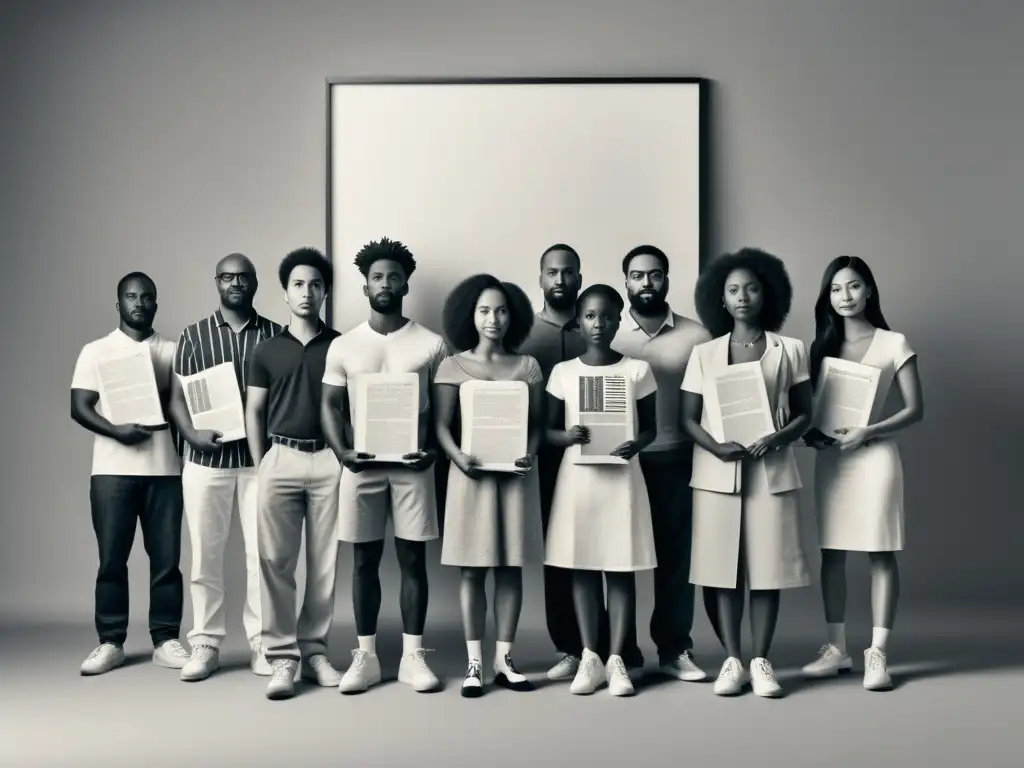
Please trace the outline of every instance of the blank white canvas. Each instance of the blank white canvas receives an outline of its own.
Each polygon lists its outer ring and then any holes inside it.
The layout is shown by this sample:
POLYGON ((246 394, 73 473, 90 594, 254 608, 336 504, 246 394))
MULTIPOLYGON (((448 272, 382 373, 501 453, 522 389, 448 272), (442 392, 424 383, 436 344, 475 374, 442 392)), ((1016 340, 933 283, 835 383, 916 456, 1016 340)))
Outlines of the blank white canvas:
POLYGON ((700 122, 698 85, 683 83, 580 84, 344 84, 331 86, 331 249, 336 271, 332 323, 342 333, 365 320, 368 311, 362 279, 351 260, 365 243, 385 236, 405 242, 419 262, 405 304, 405 314, 440 332, 441 307, 450 288, 472 273, 489 272, 524 288, 538 311, 542 305, 537 259, 547 246, 563 241, 581 254, 584 285, 605 282, 623 291, 622 256, 637 244, 654 243, 671 259, 669 301, 675 310, 693 316, 693 286, 698 274, 700 233, 699 136, 700 122))

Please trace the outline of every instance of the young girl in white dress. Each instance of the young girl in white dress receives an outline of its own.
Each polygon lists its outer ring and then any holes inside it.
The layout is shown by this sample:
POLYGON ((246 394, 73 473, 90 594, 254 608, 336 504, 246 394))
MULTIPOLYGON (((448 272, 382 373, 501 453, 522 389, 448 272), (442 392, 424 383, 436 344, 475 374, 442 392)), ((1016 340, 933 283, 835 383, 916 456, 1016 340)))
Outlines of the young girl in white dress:
POLYGON ((572 570, 574 606, 584 646, 581 662, 569 690, 574 694, 591 694, 607 680, 610 695, 627 697, 635 692, 621 654, 635 617, 635 572, 653 569, 657 566, 648 494, 637 455, 655 439, 657 384, 648 362, 622 356, 609 348, 619 327, 624 301, 612 287, 598 283, 584 290, 576 300, 577 315, 586 349, 581 356, 555 365, 548 379, 548 443, 568 449, 558 471, 547 535, 545 565, 572 570), (586 377, 621 377, 632 383, 635 406, 635 438, 609 447, 609 453, 626 460, 627 464, 577 464, 573 462, 592 438, 588 428, 580 425, 581 393, 593 382, 586 377), (602 574, 607 585, 607 606, 610 628, 610 651, 606 667, 598 654, 599 616, 605 598, 602 574))
POLYGON ((873 625, 871 646, 864 652, 864 687, 869 690, 887 690, 893 686, 887 665, 887 642, 895 619, 899 589, 896 553, 904 548, 903 472, 899 448, 891 436, 923 418, 923 400, 915 353, 903 335, 890 330, 880 308, 878 287, 869 266, 859 257, 840 256, 826 267, 815 309, 816 336, 811 348, 811 379, 816 383, 825 357, 839 358, 878 368, 881 375, 868 427, 839 428, 833 436, 811 429, 804 441, 818 450, 815 463, 815 492, 821 552, 821 585, 827 629, 827 642, 823 645, 816 660, 804 667, 805 674, 817 678, 852 669, 845 636, 846 580, 846 552, 868 552, 871 565, 871 594, 873 625), (893 382, 900 397, 891 399, 893 382))
POLYGON ((799 492, 802 486, 791 444, 802 436, 810 424, 812 396, 804 343, 778 334, 791 307, 792 289, 784 264, 777 257, 756 249, 747 248, 714 259, 698 278, 695 294, 696 308, 704 326, 717 337, 694 348, 683 378, 683 427, 694 441, 693 469, 690 484, 694 490, 690 582, 703 587, 710 620, 728 655, 713 688, 717 695, 741 694, 749 678, 741 660, 740 631, 746 587, 749 592, 753 655, 748 672, 755 695, 774 698, 783 694, 768 658, 779 612, 780 590, 808 586, 811 580, 800 538, 799 492), (725 440, 715 378, 742 363, 756 363, 765 385, 774 431, 748 445, 725 440))
POLYGON ((485 578, 493 570, 497 642, 493 668, 495 685, 516 691, 533 690, 531 682, 515 668, 511 654, 522 606, 522 565, 541 562, 543 555, 543 537, 539 504, 539 484, 532 462, 543 433, 543 376, 537 360, 515 352, 528 335, 534 318, 529 299, 518 287, 489 275, 474 275, 454 288, 443 306, 443 326, 449 345, 460 352, 442 361, 435 375, 433 388, 436 436, 439 444, 451 461, 446 496, 441 563, 461 568, 460 602, 469 663, 462 689, 463 697, 478 697, 483 694, 482 669, 482 642, 485 632, 487 606, 485 578), (520 473, 480 472, 478 460, 462 452, 451 428, 459 409, 460 384, 473 380, 526 382, 530 389, 528 454, 516 461, 520 473))

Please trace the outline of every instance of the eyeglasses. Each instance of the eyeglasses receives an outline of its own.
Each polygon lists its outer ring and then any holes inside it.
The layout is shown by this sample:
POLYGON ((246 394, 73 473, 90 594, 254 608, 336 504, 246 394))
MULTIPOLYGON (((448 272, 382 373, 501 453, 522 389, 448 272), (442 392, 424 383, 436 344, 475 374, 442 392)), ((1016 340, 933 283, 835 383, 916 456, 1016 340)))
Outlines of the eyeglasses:
POLYGON ((242 272, 233 273, 228 272, 217 275, 217 279, 222 283, 226 285, 231 284, 237 277, 237 279, 241 285, 245 286, 249 285, 254 276, 250 273, 242 272))

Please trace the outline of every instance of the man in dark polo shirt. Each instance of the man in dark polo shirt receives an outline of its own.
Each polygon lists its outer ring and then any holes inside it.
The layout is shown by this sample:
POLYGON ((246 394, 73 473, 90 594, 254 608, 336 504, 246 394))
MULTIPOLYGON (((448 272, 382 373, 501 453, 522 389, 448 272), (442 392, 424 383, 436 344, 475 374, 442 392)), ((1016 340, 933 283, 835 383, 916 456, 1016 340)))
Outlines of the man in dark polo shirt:
POLYGON ((179 337, 175 352, 170 413, 184 441, 182 480, 185 513, 192 551, 191 588, 193 627, 188 636, 193 654, 180 673, 183 681, 205 680, 219 667, 219 650, 227 633, 224 605, 224 555, 234 511, 237 507, 244 542, 247 577, 243 624, 251 651, 251 668, 255 674, 270 675, 270 667, 260 650, 261 616, 260 578, 257 539, 256 472, 245 438, 224 443, 219 432, 194 429, 180 377, 196 375, 222 365, 231 366, 244 402, 251 356, 258 342, 281 333, 282 326, 257 314, 252 305, 259 284, 253 262, 238 252, 219 260, 213 276, 220 299, 219 308, 212 314, 186 327, 179 337))
MULTIPOLYGON (((576 319, 575 305, 581 286, 581 263, 577 252, 568 245, 560 243, 551 246, 541 255, 539 283, 544 295, 544 307, 536 316, 529 336, 519 350, 520 354, 532 355, 538 362, 546 381, 552 369, 557 363, 578 357, 586 349, 576 319)), ((546 620, 550 637, 561 658, 547 673, 548 678, 554 680, 572 680, 579 666, 583 645, 573 603, 572 574, 571 570, 544 566, 544 581, 546 620)), ((540 488, 542 523, 546 535, 555 484, 564 449, 544 444, 539 448, 537 468, 540 488)), ((626 642, 624 661, 633 672, 643 665, 643 657, 637 645, 635 626, 626 642)), ((599 621, 599 656, 607 659, 609 642, 608 614, 602 605, 599 621)))
POLYGON ((319 251, 305 247, 289 253, 282 261, 278 273, 290 312, 290 323, 277 335, 258 344, 253 353, 247 386, 246 427, 248 444, 257 470, 258 543, 262 591, 262 650, 273 669, 266 696, 275 700, 294 696, 294 682, 301 662, 301 677, 326 687, 339 685, 341 677, 326 658, 327 640, 333 616, 337 553, 338 498, 341 464, 326 442, 321 427, 321 392, 327 353, 333 340, 341 335, 320 320, 319 311, 333 283, 333 266, 319 251), (301 611, 297 619, 295 576, 305 526, 306 584, 301 611))

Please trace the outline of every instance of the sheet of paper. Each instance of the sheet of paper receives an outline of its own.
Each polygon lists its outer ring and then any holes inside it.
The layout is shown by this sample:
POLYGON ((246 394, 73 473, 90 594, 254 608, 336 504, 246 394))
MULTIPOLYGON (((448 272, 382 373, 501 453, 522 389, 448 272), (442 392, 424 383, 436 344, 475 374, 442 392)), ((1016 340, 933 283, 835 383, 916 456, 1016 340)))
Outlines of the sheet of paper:
POLYGON ((626 460, 610 455, 611 451, 626 441, 635 439, 635 395, 632 381, 624 376, 597 376, 586 375, 578 377, 579 407, 579 425, 589 428, 590 442, 579 446, 573 460, 574 464, 628 464, 626 460))
POLYGON ((461 450, 479 461, 483 470, 517 472, 514 462, 526 455, 529 431, 529 388, 524 381, 483 381, 475 380, 462 383, 460 390, 462 445, 461 450))
POLYGON ((730 365, 727 370, 714 378, 714 385, 722 427, 721 432, 725 442, 737 442, 745 447, 776 430, 760 363, 755 362, 730 365))
POLYGON ((828 437, 835 437, 835 430, 840 428, 865 427, 869 424, 878 389, 881 372, 879 368, 832 357, 825 357, 822 362, 815 399, 813 425, 828 437))
POLYGON ((144 346, 138 350, 123 356, 108 358, 97 363, 97 371, 100 393, 109 421, 116 425, 133 423, 149 426, 165 426, 167 422, 164 415, 152 360, 148 346, 144 346))
POLYGON ((353 422, 355 450, 372 454, 375 462, 393 463, 402 461, 402 456, 419 451, 420 381, 417 373, 376 373, 358 375, 355 379, 354 396, 354 413, 353 422))
POLYGON ((244 411, 240 389, 233 363, 229 362, 208 368, 201 373, 179 377, 193 426, 197 430, 214 430, 221 433, 221 442, 226 443, 246 439, 244 411))

